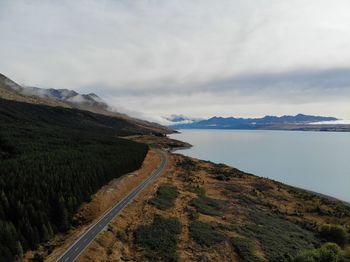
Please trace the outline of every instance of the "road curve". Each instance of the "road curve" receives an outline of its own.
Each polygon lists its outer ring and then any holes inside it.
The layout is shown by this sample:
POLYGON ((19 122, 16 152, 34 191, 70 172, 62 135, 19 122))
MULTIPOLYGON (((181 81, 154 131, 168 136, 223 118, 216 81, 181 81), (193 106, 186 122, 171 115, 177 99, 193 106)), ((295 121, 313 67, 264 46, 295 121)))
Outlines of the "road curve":
POLYGON ((157 150, 158 154, 160 155, 161 161, 160 165, 153 171, 151 175, 135 188, 126 196, 121 200, 117 203, 109 210, 93 225, 87 230, 55 261, 60 262, 70 262, 75 261, 78 257, 89 245, 97 236, 117 215, 145 188, 152 182, 162 173, 165 168, 167 164, 167 159, 164 152, 160 150, 157 150))

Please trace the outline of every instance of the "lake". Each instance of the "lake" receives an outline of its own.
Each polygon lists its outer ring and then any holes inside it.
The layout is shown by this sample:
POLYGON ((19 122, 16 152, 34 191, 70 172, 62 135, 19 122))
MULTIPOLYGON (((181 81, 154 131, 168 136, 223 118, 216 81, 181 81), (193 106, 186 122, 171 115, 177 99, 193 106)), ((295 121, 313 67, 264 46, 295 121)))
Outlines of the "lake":
POLYGON ((185 129, 179 134, 173 134, 169 137, 190 143, 194 147, 177 152, 185 155, 218 163, 224 163, 242 170, 259 176, 266 177, 291 185, 326 194, 350 202, 350 133, 330 132, 275 131, 249 130, 193 130, 185 129))

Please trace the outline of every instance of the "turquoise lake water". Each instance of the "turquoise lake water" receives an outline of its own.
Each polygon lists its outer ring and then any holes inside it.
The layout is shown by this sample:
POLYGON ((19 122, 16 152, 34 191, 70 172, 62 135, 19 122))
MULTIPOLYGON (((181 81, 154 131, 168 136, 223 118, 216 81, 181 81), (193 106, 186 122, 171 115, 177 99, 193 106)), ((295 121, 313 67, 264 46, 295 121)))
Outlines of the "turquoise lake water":
POLYGON ((230 165, 245 171, 259 176, 266 177, 291 185, 326 194, 350 202, 350 133, 330 132, 273 131, 249 130, 180 130, 181 134, 171 134, 172 138, 188 142, 194 146, 190 149, 181 150, 177 152, 182 154, 197 158, 230 165))

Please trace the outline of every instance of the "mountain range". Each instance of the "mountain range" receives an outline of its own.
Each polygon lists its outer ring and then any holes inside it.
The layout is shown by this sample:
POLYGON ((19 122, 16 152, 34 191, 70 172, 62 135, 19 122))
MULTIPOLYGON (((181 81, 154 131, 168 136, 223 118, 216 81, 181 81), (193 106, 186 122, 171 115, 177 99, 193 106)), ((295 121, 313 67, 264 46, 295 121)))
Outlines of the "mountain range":
POLYGON ((75 91, 66 89, 47 89, 36 87, 19 85, 19 84, 0 73, 0 98, 20 102, 58 107, 78 109, 112 117, 123 120, 130 124, 140 128, 143 134, 147 129, 151 133, 155 133, 164 135, 173 132, 172 128, 165 127, 156 123, 150 122, 140 119, 134 118, 114 110, 101 98, 97 95, 93 93, 85 94, 81 94, 75 91))
MULTIPOLYGON (((267 116, 260 118, 250 118, 220 117, 216 116, 208 119, 189 122, 183 122, 175 120, 169 126, 176 129, 254 129, 277 130, 291 130, 335 131, 350 131, 350 125, 343 124, 343 125, 335 124, 331 123, 339 119, 333 117, 317 116, 301 114, 298 114, 294 116, 289 115, 279 116, 267 116), (317 124, 321 122, 323 124, 317 124)), ((194 118, 185 118, 189 120, 194 118)))

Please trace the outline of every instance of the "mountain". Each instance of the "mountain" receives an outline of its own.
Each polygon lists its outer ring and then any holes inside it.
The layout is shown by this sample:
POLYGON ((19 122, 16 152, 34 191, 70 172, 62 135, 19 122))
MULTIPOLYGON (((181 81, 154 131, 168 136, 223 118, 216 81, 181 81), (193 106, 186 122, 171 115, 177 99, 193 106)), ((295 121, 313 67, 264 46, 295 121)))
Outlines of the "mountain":
POLYGON ((164 117, 164 119, 168 121, 172 124, 187 124, 197 122, 202 120, 204 120, 200 118, 196 118, 185 116, 181 114, 179 115, 174 114, 167 117, 164 117))
POLYGON ((37 96, 35 96, 29 95, 24 93, 24 88, 2 74, 0 72, 0 98, 16 101, 23 102, 25 102, 33 104, 45 104, 51 106, 71 107, 68 104, 58 101, 37 96))
POLYGON ((140 119, 134 118, 122 113, 114 111, 104 100, 94 93, 84 94, 80 94, 72 90, 64 89, 49 89, 27 86, 22 86, 18 84, 4 75, 0 73, 0 98, 21 102, 53 106, 57 106, 67 108, 74 108, 100 114, 118 118, 126 121, 133 125, 138 126, 141 130, 148 129, 149 133, 164 134, 172 133, 173 131, 171 128, 163 126, 159 124, 140 119))
MULTIPOLYGON (((20 261, 24 252, 36 248, 58 233, 65 232, 71 228, 73 216, 84 201, 89 201, 91 195, 111 180, 129 172, 139 169, 148 151, 148 146, 125 139, 120 137, 126 136, 151 133, 150 129, 142 127, 124 119, 72 108, 16 101, 0 98, 0 261, 20 261)), ((8 95, 14 93, 10 90, 6 90, 8 95)))
POLYGON ((73 107, 77 107, 83 109, 90 110, 88 109, 103 110, 108 111, 109 107, 107 103, 103 101, 100 97, 93 93, 87 94, 80 94, 72 90, 64 89, 46 89, 35 87, 31 87, 29 86, 22 89, 21 93, 27 96, 34 96, 38 97, 51 99, 57 101, 65 102, 73 107))
POLYGON ((276 116, 266 116, 262 118, 254 118, 216 117, 216 116, 205 120, 197 121, 190 123, 176 123, 169 126, 176 129, 184 129, 188 128, 195 129, 254 129, 277 130, 308 130, 331 131, 350 131, 350 125, 341 125, 331 124, 334 121, 339 119, 332 117, 316 116, 310 115, 298 114, 294 116, 286 115, 280 117, 276 116), (323 125, 314 124, 322 121, 323 125), (324 124, 324 123, 330 122, 330 124, 324 124))

